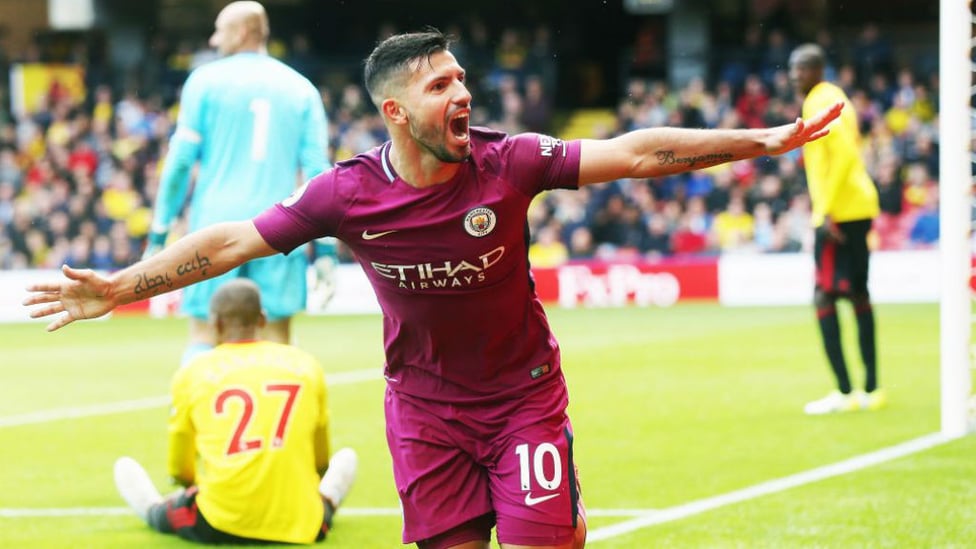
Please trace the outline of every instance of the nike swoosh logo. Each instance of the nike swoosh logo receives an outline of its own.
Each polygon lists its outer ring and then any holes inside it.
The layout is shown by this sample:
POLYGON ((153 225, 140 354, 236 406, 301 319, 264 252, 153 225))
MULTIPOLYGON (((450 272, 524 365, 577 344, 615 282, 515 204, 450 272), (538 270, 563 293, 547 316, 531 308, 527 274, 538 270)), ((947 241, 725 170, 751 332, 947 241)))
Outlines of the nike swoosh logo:
POLYGON ((366 230, 364 230, 361 235, 364 240, 372 240, 378 238, 397 232, 399 230, 391 230, 375 233, 370 233, 366 230))
POLYGON ((527 493, 525 497, 525 504, 528 506, 533 506, 540 503, 547 501, 556 497, 558 497, 558 493, 549 494, 544 496, 533 498, 531 493, 527 493))

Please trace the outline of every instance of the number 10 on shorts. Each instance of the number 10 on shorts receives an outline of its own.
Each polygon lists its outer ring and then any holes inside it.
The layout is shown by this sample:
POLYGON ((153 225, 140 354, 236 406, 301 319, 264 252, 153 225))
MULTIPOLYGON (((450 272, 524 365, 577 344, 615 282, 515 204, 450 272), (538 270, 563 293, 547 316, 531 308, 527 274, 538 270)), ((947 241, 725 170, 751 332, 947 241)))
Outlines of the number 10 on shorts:
POLYGON ((534 475, 536 483, 543 489, 551 491, 557 489, 561 483, 561 472, 563 468, 560 455, 557 448, 554 444, 546 442, 537 445, 533 453, 530 449, 530 445, 526 443, 520 444, 515 447, 515 452, 519 458, 520 468, 520 484, 523 491, 531 491, 530 475, 534 475), (547 465, 551 460, 551 479, 547 474, 547 465), (531 469, 530 466, 530 453, 531 455, 531 469))

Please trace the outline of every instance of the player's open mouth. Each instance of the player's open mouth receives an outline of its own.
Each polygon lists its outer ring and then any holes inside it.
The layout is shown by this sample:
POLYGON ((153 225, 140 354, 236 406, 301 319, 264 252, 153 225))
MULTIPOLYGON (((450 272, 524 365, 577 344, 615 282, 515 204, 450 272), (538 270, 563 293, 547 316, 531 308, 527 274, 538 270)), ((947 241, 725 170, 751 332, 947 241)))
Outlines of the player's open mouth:
POLYGON ((449 128, 454 138, 461 143, 467 143, 469 139, 469 112, 465 111, 452 117, 449 122, 449 128))

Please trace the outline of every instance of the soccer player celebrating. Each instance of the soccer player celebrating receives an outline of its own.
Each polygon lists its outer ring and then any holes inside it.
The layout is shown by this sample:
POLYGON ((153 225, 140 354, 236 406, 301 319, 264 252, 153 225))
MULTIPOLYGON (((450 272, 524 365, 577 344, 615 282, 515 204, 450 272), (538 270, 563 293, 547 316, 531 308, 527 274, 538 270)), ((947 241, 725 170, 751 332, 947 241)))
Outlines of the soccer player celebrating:
POLYGON ((187 236, 156 256, 106 277, 87 270, 63 269, 66 279, 32 285, 25 305, 44 304, 30 313, 34 318, 66 312, 47 326, 54 331, 75 320, 102 315, 116 306, 214 276, 252 258, 285 252, 320 236, 335 235, 350 246, 371 282, 384 313, 387 438, 404 517, 403 541, 424 548, 487 548, 493 526, 501 547, 582 548, 586 535, 585 517, 572 450, 573 432, 566 410, 568 401, 558 345, 534 288, 527 259, 526 214, 533 197, 540 192, 620 179, 656 177, 794 149, 827 133, 826 126, 839 115, 843 104, 832 105, 808 119, 775 128, 749 130, 641 129, 610 139, 565 141, 533 132, 513 136, 468 125, 472 106, 464 74, 442 33, 432 30, 392 36, 379 44, 365 62, 365 84, 384 120, 392 140, 316 177, 290 197, 249 221, 219 224, 187 236), (209 268, 181 274, 176 269, 199 257, 209 268))
POLYGON ((819 45, 807 44, 795 48, 790 59, 790 76, 797 90, 804 95, 802 116, 808 116, 831 104, 843 102, 845 109, 827 137, 804 145, 803 152, 812 207, 812 223, 815 228, 815 257, 816 271, 814 300, 824 347, 837 384, 837 389, 821 399, 807 403, 805 413, 816 415, 864 409, 874 410, 885 406, 885 394, 878 386, 873 310, 868 291, 869 250, 867 240, 873 219, 880 211, 877 189, 867 172, 861 157, 860 136, 856 112, 841 88, 824 80, 825 55, 819 45), (842 296, 851 300, 856 314, 861 356, 865 368, 864 391, 853 391, 842 349, 836 302, 842 296))
POLYGON ((199 355, 175 373, 172 384, 172 410, 169 420, 168 469, 174 481, 187 488, 163 500, 143 468, 131 458, 123 457, 115 463, 115 480, 119 492, 140 517, 156 530, 201 543, 246 543, 256 541, 307 543, 324 539, 336 511, 351 486, 356 473, 357 457, 353 449, 343 448, 329 458, 329 422, 324 374, 314 357, 294 347, 255 339, 265 320, 258 288, 248 279, 231 280, 217 290, 211 301, 211 324, 218 344, 213 350, 199 355), (196 468, 198 458, 205 467, 196 468))
MULTIPOLYGON (((185 201, 192 167, 200 162, 189 206, 189 231, 194 231, 221 222, 250 219, 266 207, 291 195, 301 177, 309 178, 326 168, 327 130, 325 114, 319 93, 305 77, 267 54, 269 24, 263 5, 252 1, 235 1, 219 11, 210 43, 224 57, 193 70, 182 88, 178 122, 166 156, 154 210, 154 216, 145 258, 157 252, 166 240, 170 226, 185 201)), ((290 343, 290 318, 305 307, 307 258, 300 250, 290 254, 258 259, 185 291, 181 308, 190 319, 190 341, 182 359, 184 364, 195 354, 214 345, 207 326, 207 307, 214 290, 230 278, 242 276, 254 280, 260 288, 270 318, 262 337, 281 343, 290 343)), ((183 269, 206 269, 206 265, 190 262, 183 269)))

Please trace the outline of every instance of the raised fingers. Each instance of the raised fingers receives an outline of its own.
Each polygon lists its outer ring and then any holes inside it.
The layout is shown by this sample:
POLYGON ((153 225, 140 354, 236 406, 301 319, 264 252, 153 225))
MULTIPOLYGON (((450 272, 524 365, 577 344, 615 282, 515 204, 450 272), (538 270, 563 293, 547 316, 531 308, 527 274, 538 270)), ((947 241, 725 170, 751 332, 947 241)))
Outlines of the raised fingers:
POLYGON ((62 265, 62 271, 65 275, 67 277, 71 279, 78 280, 85 278, 89 278, 93 272, 91 269, 75 269, 67 265, 62 265))
POLYGON ((802 136, 806 130, 806 123, 803 119, 798 117, 795 121, 793 131, 793 135, 798 136, 802 136))
POLYGON ((32 292, 56 292, 60 290, 60 282, 46 282, 42 283, 36 283, 26 286, 26 290, 32 292))
POLYGON ((820 138, 830 133, 830 129, 825 128, 811 134, 809 137, 809 140, 812 141, 820 138))
POLYGON ((67 325, 74 321, 74 319, 69 313, 60 317, 53 321, 46 327, 46 331, 51 332, 55 331, 67 325))
POLYGON ((30 295, 23 300, 22 304, 26 306, 60 301, 61 296, 59 292, 55 291, 46 291, 42 292, 37 292, 30 295))
POLYGON ((810 120, 809 125, 818 129, 823 128, 837 118, 838 118, 844 107, 844 102, 837 102, 816 115, 810 120))
POLYGON ((34 309, 29 312, 30 318, 41 318, 66 311, 64 305, 59 301, 46 306, 34 309))

